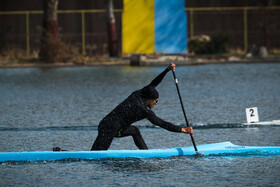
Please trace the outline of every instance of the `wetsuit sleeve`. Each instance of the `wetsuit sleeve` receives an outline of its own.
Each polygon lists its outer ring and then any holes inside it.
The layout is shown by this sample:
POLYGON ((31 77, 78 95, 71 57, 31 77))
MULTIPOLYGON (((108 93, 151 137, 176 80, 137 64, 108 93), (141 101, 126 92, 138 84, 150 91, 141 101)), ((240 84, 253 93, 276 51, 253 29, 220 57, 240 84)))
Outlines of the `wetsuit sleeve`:
POLYGON ((160 84, 164 77, 167 73, 169 70, 166 68, 163 72, 156 77, 148 86, 156 87, 159 83, 160 84))
POLYGON ((148 116, 147 119, 153 124, 172 132, 181 132, 181 127, 177 126, 158 117, 157 117, 153 111, 149 110, 148 112, 148 116))

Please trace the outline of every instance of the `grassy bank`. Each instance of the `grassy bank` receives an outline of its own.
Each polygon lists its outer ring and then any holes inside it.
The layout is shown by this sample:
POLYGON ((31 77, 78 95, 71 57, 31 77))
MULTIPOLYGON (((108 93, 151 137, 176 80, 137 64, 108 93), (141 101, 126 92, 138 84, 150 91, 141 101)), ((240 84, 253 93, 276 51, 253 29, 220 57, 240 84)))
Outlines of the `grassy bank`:
MULTIPOLYGON (((232 63, 265 63, 269 62, 278 63, 280 62, 280 51, 274 50, 269 53, 266 57, 255 56, 247 58, 246 55, 239 51, 233 51, 229 53, 225 54, 202 55, 182 54, 178 55, 156 54, 144 54, 138 55, 139 61, 138 65, 143 66, 149 66, 164 65, 170 63, 170 61, 175 61, 179 65, 191 65, 210 64, 217 63, 221 64, 232 63)), ((6 51, 0 54, 0 68, 19 67, 47 67, 51 66, 55 67, 68 66, 89 66, 108 65, 106 66, 115 65, 131 65, 131 56, 111 58, 107 56, 92 57, 79 55, 70 57, 65 62, 46 63, 41 61, 38 56, 38 52, 34 52, 28 56, 31 56, 26 59, 26 52, 22 50, 16 49, 6 51)))

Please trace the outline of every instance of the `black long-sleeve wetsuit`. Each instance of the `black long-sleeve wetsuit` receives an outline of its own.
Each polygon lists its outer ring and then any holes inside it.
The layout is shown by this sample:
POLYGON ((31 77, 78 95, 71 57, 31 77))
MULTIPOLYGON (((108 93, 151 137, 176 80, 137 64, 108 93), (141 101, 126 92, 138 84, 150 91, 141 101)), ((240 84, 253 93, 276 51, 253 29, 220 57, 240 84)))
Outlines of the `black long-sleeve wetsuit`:
MULTIPOLYGON (((126 99, 121 103, 106 116, 102 119, 98 127, 98 135, 91 149, 92 150, 106 150, 110 147, 112 140, 116 137, 132 136, 136 145, 140 149, 148 149, 146 144, 141 135, 139 129, 131 124, 135 122, 146 118, 153 124, 161 127, 167 130, 174 132, 181 132, 181 128, 156 116, 154 112, 146 106, 146 101, 141 95, 142 89, 135 91, 126 99)), ((148 86, 155 87, 160 83, 168 71, 167 67, 163 72, 156 77, 148 86)))

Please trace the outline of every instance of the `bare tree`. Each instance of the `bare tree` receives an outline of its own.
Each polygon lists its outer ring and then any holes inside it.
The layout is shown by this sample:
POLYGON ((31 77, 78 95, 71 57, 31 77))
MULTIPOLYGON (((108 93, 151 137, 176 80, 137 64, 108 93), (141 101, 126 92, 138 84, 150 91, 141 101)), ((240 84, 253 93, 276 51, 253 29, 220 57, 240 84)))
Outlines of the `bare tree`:
POLYGON ((51 38, 56 41, 58 37, 58 27, 57 14, 58 0, 44 0, 44 6, 43 23, 43 30, 44 28, 46 32, 51 35, 51 38))
POLYGON ((108 41, 109 55, 112 57, 114 57, 118 55, 117 42, 117 36, 116 27, 115 18, 113 10, 113 0, 107 0, 107 16, 108 14, 107 25, 108 41))
POLYGON ((58 21, 57 16, 58 0, 44 0, 44 6, 43 8, 44 10, 42 28, 41 42, 40 51, 40 56, 41 60, 45 62, 52 63, 59 61, 64 61, 67 57, 67 47, 63 42, 59 41, 58 32, 58 21))

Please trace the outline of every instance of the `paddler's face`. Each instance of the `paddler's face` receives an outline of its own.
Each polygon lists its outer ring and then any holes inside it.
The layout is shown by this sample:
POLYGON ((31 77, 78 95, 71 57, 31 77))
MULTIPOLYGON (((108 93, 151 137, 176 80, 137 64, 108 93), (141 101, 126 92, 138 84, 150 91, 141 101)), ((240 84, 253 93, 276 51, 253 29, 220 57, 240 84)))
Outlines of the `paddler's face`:
POLYGON ((156 100, 147 100, 147 106, 151 109, 158 103, 158 99, 154 99, 156 100))

